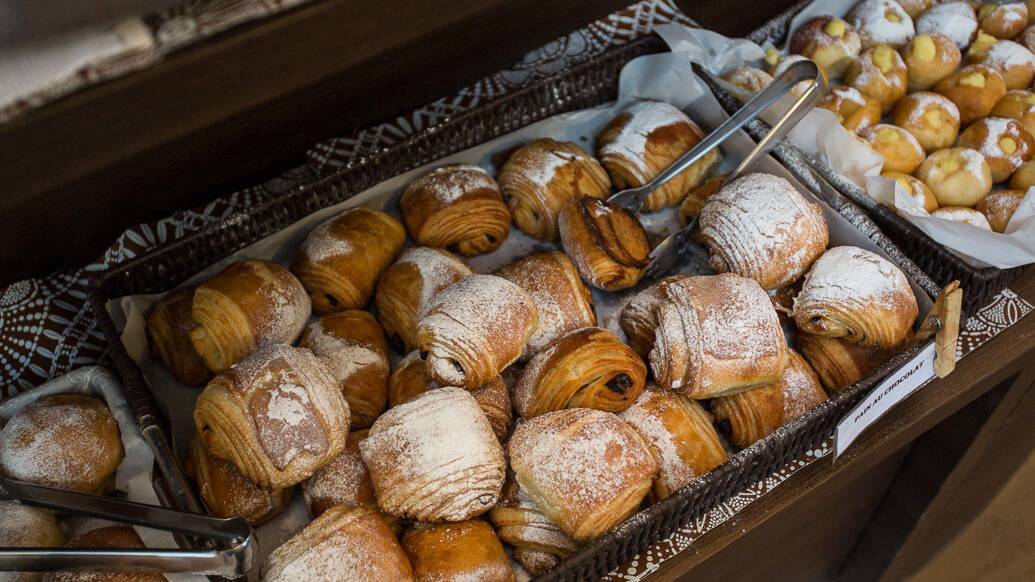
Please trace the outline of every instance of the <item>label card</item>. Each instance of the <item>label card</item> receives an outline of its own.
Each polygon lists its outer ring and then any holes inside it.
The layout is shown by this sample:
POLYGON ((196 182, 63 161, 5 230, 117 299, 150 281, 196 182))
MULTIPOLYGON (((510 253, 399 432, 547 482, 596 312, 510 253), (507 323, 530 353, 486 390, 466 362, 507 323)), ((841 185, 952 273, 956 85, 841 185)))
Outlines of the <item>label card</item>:
POLYGON ((879 384, 855 407, 839 422, 836 432, 834 456, 835 461, 865 429, 877 421, 895 405, 906 398, 935 377, 934 364, 936 350, 933 342, 927 345, 913 358, 879 384))

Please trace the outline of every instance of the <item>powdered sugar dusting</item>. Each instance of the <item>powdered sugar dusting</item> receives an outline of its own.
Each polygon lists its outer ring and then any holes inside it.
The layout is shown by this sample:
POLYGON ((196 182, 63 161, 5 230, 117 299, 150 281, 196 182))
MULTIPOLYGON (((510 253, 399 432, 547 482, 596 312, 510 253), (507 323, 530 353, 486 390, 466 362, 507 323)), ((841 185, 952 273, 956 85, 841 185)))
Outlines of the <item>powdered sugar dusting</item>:
POLYGON ((974 11, 966 2, 950 2, 933 6, 922 14, 916 22, 916 33, 921 34, 927 34, 936 33, 944 35, 962 49, 967 49, 977 31, 978 24, 974 11))
POLYGON ((446 287, 472 273, 471 269, 460 260, 444 251, 427 247, 415 247, 404 252, 396 263, 411 265, 420 273, 420 278, 422 283, 418 309, 420 314, 436 294, 446 287))
POLYGON ((789 362, 781 378, 784 404, 783 417, 784 424, 803 415, 826 399, 826 396, 815 374, 801 356, 791 351, 789 362))
POLYGON ((611 141, 600 148, 600 157, 614 156, 635 164, 644 175, 650 175, 645 159, 647 141, 652 132, 660 128, 673 125, 688 125, 692 122, 682 111, 667 103, 655 101, 639 101, 622 112, 628 117, 617 136, 611 141))
POLYGON ((323 320, 318 320, 309 326, 305 341, 305 347, 309 348, 318 356, 322 356, 339 382, 347 381, 352 376, 370 366, 382 366, 387 370, 389 363, 386 355, 379 352, 367 345, 348 340, 328 332, 323 325, 323 320))
POLYGON ((357 210, 351 208, 340 215, 323 222, 313 229, 301 245, 301 253, 312 262, 319 263, 329 258, 347 255, 354 251, 349 241, 336 237, 332 230, 335 223, 346 214, 357 210))
MULTIPOLYGON (((61 532, 53 513, 46 509, 28 506, 12 501, 0 501, 0 547, 38 547, 49 541, 53 543, 54 532, 61 532)), ((4 578, 10 574, 0 573, 0 580, 7 582, 19 582, 16 574, 14 578, 4 578)))
POLYGON ((889 261, 874 253, 857 247, 841 246, 830 249, 819 258, 808 275, 802 291, 795 299, 795 312, 804 297, 811 303, 851 300, 866 303, 872 302, 891 310, 902 293, 912 293, 905 275, 889 261))
POLYGON ((1017 67, 1025 67, 1035 70, 1035 54, 1023 46, 1016 42, 1005 40, 1000 40, 991 47, 985 57, 984 64, 1003 72, 1010 68, 1017 67))
POLYGON ((907 118, 906 124, 912 126, 918 126, 923 124, 923 116, 929 111, 933 109, 937 109, 947 113, 954 121, 958 125, 960 122, 960 114, 957 106, 949 99, 937 93, 925 91, 921 91, 909 95, 904 98, 913 104, 910 114, 907 118))
POLYGON ((699 476, 695 468, 684 460, 680 444, 672 431, 661 419, 667 415, 665 411, 674 405, 668 400, 677 396, 666 396, 654 389, 649 388, 642 393, 631 407, 620 414, 621 418, 630 424, 653 446, 660 470, 658 480, 662 481, 667 491, 674 491, 699 476))
POLYGON ((280 421, 289 426, 298 426, 307 416, 307 407, 309 403, 309 397, 307 392, 303 387, 293 384, 283 384, 273 390, 267 407, 267 418, 280 421))
POLYGON ((911 18, 899 4, 892 0, 864 0, 856 5, 849 13, 847 18, 850 23, 858 29, 860 36, 867 40, 867 45, 880 44, 888 44, 896 47, 906 44, 914 34, 914 24, 911 18), (889 13, 895 14, 897 22, 887 18, 889 13))
MULTIPOLYGON (((1020 167, 1025 161, 1023 156, 1024 148, 1019 147, 1012 153, 1008 153, 1001 148, 1000 139, 1006 136, 1012 137, 1019 145, 1022 141, 1020 134, 1022 127, 1018 121, 1010 118, 998 117, 986 117, 976 122, 964 132, 963 137, 968 137, 972 135, 977 135, 978 128, 985 127, 985 136, 981 143, 977 145, 977 151, 986 158, 1008 160, 1011 172, 1020 167)), ((977 175, 982 175, 979 167, 973 169, 977 170, 977 175)))
POLYGON ((430 192, 442 205, 448 205, 454 203, 467 193, 483 189, 487 189, 499 192, 498 184, 485 170, 477 166, 460 164, 444 166, 436 169, 422 176, 412 183, 409 189, 418 189, 430 192))
POLYGON ((962 207, 942 207, 931 213, 932 216, 938 218, 966 224, 988 231, 992 230, 987 218, 980 212, 970 208, 962 207))

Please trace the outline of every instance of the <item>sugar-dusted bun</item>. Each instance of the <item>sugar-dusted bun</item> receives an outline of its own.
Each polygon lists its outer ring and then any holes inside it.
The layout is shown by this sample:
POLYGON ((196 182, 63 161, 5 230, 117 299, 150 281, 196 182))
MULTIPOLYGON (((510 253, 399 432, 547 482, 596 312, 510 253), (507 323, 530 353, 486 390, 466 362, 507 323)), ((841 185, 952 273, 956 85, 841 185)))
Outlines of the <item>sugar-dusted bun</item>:
POLYGON ((773 81, 773 77, 766 71, 753 67, 745 66, 734 69, 723 76, 723 79, 741 89, 748 94, 753 94, 758 92, 765 88, 773 81))
POLYGON ((828 234, 826 223, 819 205, 804 198, 791 183, 781 177, 762 173, 753 173, 741 177, 724 187, 707 201, 701 213, 699 226, 702 239, 709 252, 709 261, 718 273, 729 272, 754 279, 765 289, 773 289, 790 284, 799 279, 827 246, 828 234))
POLYGON ((912 134, 903 128, 888 124, 880 124, 863 131, 860 135, 877 153, 881 154, 885 161, 883 166, 885 170, 912 173, 918 168, 925 158, 924 148, 912 134))
POLYGON ((986 217, 980 212, 972 208, 964 207, 944 206, 931 213, 933 217, 951 221, 970 225, 983 230, 991 231, 992 229, 986 217))
POLYGON ((60 394, 46 397, 29 404, 16 413, 0 431, 0 471, 8 478, 73 492, 95 495, 103 495, 111 492, 115 485, 115 473, 124 456, 124 452, 119 429, 114 417, 102 400, 80 394, 60 394))
POLYGON ((208 511, 219 518, 241 517, 254 526, 269 520, 278 514, 290 503, 293 492, 292 488, 268 490, 259 487, 243 476, 231 462, 214 457, 208 453, 198 439, 194 438, 191 442, 189 455, 185 463, 186 472, 195 482, 208 511))
MULTIPOLYGON (((775 78, 779 78, 794 64, 800 61, 810 60, 803 56, 794 54, 783 56, 779 56, 779 59, 773 67, 771 75, 775 78)), ((804 92, 815 81, 809 80, 798 82, 791 90, 791 95, 795 97, 800 97, 804 92)), ((824 68, 819 66, 820 73, 825 81, 829 78, 824 68)))
POLYGON ((1020 122, 1031 135, 1035 136, 1035 93, 1028 90, 1011 90, 997 102, 991 112, 992 116, 1012 118, 1020 122))
POLYGON ((983 61, 993 46, 999 42, 997 38, 984 32, 979 30, 974 40, 966 51, 965 57, 969 62, 974 63, 983 61))
POLYGON ((1026 194, 1024 190, 995 190, 976 204, 975 209, 984 215, 993 231, 1000 233, 1005 232, 1010 220, 1026 194))
POLYGON ((530 142, 513 153, 499 171, 500 189, 509 207, 515 225, 529 235, 540 240, 554 241, 558 238, 557 219, 560 212, 572 199, 585 195, 605 199, 610 193, 611 180, 603 167, 576 144, 544 138, 530 142))
POLYGON ((798 335, 798 348, 816 373, 827 391, 833 394, 863 379, 878 369, 892 353, 878 346, 870 346, 848 342, 843 339, 803 333, 798 335))
POLYGON ((952 146, 957 138, 960 127, 960 116, 958 108, 951 100, 937 93, 922 91, 906 95, 896 104, 891 121, 894 125, 901 127, 913 135, 927 153, 952 146))
POLYGON ((509 470, 499 503, 490 511, 489 518, 495 528, 500 540, 512 546, 514 558, 533 574, 538 574, 553 567, 559 558, 569 555, 577 548, 577 544, 558 525, 545 515, 520 487, 515 478, 513 472, 509 470))
POLYGON ((370 472, 379 506, 388 514, 426 522, 463 521, 488 511, 499 498, 505 475, 503 450, 479 404, 469 392, 459 388, 447 387, 427 391, 415 399, 391 408, 374 423, 365 439, 359 443, 362 458, 370 472))
POLYGON ((559 226, 563 249, 575 265, 583 279, 592 286, 607 291, 618 291, 632 287, 641 280, 649 263, 650 247, 646 232, 636 215, 621 207, 589 197, 581 197, 562 210, 559 226))
MULTIPOLYGON (((136 530, 126 525, 107 525, 93 528, 73 536, 66 544, 65 548, 145 549, 145 545, 136 530)), ((42 582, 166 582, 167 578, 163 574, 144 568, 126 568, 95 571, 55 571, 44 574, 42 582)))
POLYGON ((962 50, 967 48, 973 39, 979 27, 974 9, 965 2, 950 2, 935 5, 919 16, 916 22, 916 30, 917 34, 941 33, 950 39, 962 50))
POLYGON ((1009 178, 1022 164, 1031 159, 1035 151, 1035 139, 1017 120, 1001 117, 986 117, 975 122, 961 133, 957 141, 957 146, 976 150, 984 156, 989 166, 993 182, 1001 182, 1009 178))
POLYGON ((881 106, 876 100, 862 93, 857 89, 842 84, 831 88, 829 92, 821 98, 817 105, 834 113, 841 125, 850 131, 857 133, 870 127, 880 122, 881 112, 881 106))
POLYGON ((915 207, 929 213, 938 208, 938 201, 929 187, 921 180, 913 176, 899 172, 889 171, 883 171, 880 176, 887 178, 893 179, 900 185, 905 192, 915 203, 915 207))
POLYGON ((899 4, 914 21, 918 18, 918 16, 928 9, 932 4, 934 0, 898 0, 899 4))
POLYGON ((409 560, 390 529, 376 511, 366 507, 350 507, 343 504, 330 508, 270 554, 260 568, 261 582, 329 581, 342 582, 365 582, 375 580, 389 580, 403 582, 415 580, 409 560))
POLYGON ((877 45, 866 50, 854 60, 848 71, 845 82, 879 103, 883 113, 888 113, 896 101, 906 94, 907 86, 907 71, 906 66, 900 55, 888 45, 877 45))
POLYGON ((888 348, 900 345, 909 335, 918 313, 918 305, 908 280, 899 268, 879 255, 858 247, 842 246, 830 249, 815 263, 794 303, 793 317, 798 328, 805 333, 841 338, 851 342, 888 348))
POLYGON ((802 24, 792 35, 788 46, 791 53, 802 55, 816 62, 832 79, 841 78, 852 61, 861 51, 860 37, 854 26, 839 18, 832 16, 817 16, 802 24))
POLYGON ((899 47, 907 43, 914 34, 914 24, 912 19, 899 3, 892 0, 863 0, 854 6, 849 12, 846 19, 859 30, 863 48, 870 48, 881 44, 899 47))
POLYGON ((515 576, 508 556, 492 528, 487 522, 479 520, 470 520, 456 523, 436 524, 418 524, 410 528, 402 537, 401 544, 409 559, 417 579, 421 581, 443 581, 515 582, 515 576))
POLYGON ((1035 26, 1030 26, 1024 30, 1015 40, 1021 44, 1030 51, 1035 52, 1035 26))
POLYGON ((1027 25, 1029 15, 1027 6, 1023 3, 997 3, 987 2, 980 5, 978 9, 979 27, 985 32, 999 39, 1012 39, 1021 33, 1027 25))
POLYGON ((1029 161, 1022 165, 1013 175, 1010 180, 1009 185, 1009 189, 1016 189, 1025 191, 1029 188, 1035 185, 1035 161, 1029 161))
POLYGON ((934 91, 945 96, 955 103, 960 112, 962 126, 966 126, 980 118, 987 116, 994 106, 1006 93, 1006 86, 1002 75, 996 70, 986 65, 976 64, 964 67, 955 73, 947 77, 935 85, 934 91))
MULTIPOLYGON (((0 548, 57 548, 64 544, 64 534, 54 514, 49 510, 25 505, 12 501, 0 501, 0 548)), ((37 572, 9 572, 0 572, 0 579, 4 582, 39 582, 44 574, 37 572)))
POLYGON ((961 62, 962 56, 960 49, 952 40, 945 36, 936 32, 917 34, 906 46, 901 49, 901 55, 907 67, 908 73, 908 91, 914 91, 927 90, 955 71, 961 62))
POLYGON ((1008 89, 1024 89, 1029 88, 1035 75, 1035 54, 1021 44, 1008 40, 1000 40, 993 45, 980 61, 984 64, 993 68, 1000 72, 1008 89))
POLYGON ((679 214, 681 224, 686 225, 692 217, 698 216, 708 198, 717 192, 725 183, 728 178, 729 174, 723 174, 708 179, 695 189, 691 190, 680 205, 679 214))
POLYGON ((939 205, 957 206, 971 206, 987 194, 991 189, 993 182, 990 168, 984 157, 978 151, 967 148, 946 148, 931 153, 917 171, 916 176, 928 186, 937 198, 939 205))
POLYGON ((179 382, 192 386, 199 386, 213 375, 191 342, 190 331, 196 325, 191 316, 194 289, 188 288, 171 292, 157 302, 147 317, 146 328, 150 350, 160 360, 179 382))

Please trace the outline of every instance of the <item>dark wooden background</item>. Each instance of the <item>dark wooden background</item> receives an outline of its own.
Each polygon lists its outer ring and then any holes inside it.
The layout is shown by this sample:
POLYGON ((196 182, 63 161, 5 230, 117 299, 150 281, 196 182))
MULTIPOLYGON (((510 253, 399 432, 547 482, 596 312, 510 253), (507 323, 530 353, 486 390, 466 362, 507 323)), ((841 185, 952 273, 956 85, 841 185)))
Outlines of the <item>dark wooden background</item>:
MULTIPOLYGON (((151 69, 83 91, 0 127, 0 284, 95 260, 127 226, 160 218, 268 178, 301 163, 304 150, 314 143, 406 112, 513 63, 528 51, 628 4, 631 0, 508 1, 504 0, 323 0, 263 21, 238 28, 176 54, 151 69)), ((682 1, 683 8, 702 23, 732 36, 748 32, 790 3, 735 1, 696 3, 682 1)))

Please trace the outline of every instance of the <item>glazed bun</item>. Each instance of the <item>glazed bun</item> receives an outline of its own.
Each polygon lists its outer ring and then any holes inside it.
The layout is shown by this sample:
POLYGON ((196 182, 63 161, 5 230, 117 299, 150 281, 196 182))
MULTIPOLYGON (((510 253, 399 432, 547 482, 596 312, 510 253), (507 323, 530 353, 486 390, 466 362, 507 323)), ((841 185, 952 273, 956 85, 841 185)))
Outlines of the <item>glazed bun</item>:
POLYGON ((984 157, 976 150, 958 147, 935 151, 923 162, 917 172, 917 176, 932 190, 940 206, 973 206, 991 190, 992 182, 991 170, 984 157))

